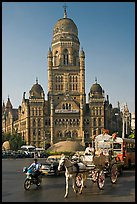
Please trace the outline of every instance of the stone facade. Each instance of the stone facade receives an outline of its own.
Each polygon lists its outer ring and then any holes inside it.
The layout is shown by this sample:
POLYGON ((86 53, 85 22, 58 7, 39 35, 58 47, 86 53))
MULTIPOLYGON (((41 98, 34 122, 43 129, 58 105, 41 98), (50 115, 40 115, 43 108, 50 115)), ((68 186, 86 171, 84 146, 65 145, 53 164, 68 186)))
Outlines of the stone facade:
MULTIPOLYGON (((6 106, 3 102, 3 109, 2 124, 3 132, 16 132, 20 133, 27 144, 35 145, 38 147, 43 146, 48 142, 52 144, 64 140, 71 140, 80 141, 84 143, 92 140, 92 136, 100 134, 103 128, 108 129, 113 132, 113 126, 118 121, 114 119, 112 125, 112 106, 109 102, 108 95, 106 100, 104 91, 97 81, 92 85, 88 97, 88 103, 86 103, 85 82, 85 53, 83 49, 80 49, 80 44, 78 36, 78 29, 72 19, 67 18, 66 9, 64 12, 64 18, 58 20, 53 29, 52 48, 49 49, 47 58, 48 60, 48 87, 47 102, 45 99, 45 94, 43 89, 37 79, 35 84, 32 87, 29 93, 29 99, 25 99, 25 92, 24 92, 21 104, 18 109, 13 109, 9 97, 6 106)), ((119 113, 119 123, 121 120, 121 116, 119 113)), ((121 124, 118 130, 119 132, 121 129, 121 124)), ((120 107, 117 108, 120 114, 120 107)))

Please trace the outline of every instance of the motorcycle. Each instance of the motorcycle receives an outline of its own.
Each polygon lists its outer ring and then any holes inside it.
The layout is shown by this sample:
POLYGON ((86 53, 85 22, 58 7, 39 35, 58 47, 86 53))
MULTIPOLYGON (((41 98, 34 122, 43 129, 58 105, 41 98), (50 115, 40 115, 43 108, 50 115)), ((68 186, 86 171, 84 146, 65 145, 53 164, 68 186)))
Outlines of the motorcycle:
POLYGON ((23 170, 24 173, 26 173, 26 178, 24 182, 24 188, 25 190, 29 190, 32 184, 33 185, 34 183, 38 188, 41 184, 42 180, 41 176, 42 174, 40 171, 40 175, 36 178, 34 175, 34 171, 31 169, 26 168, 28 167, 24 167, 23 170))

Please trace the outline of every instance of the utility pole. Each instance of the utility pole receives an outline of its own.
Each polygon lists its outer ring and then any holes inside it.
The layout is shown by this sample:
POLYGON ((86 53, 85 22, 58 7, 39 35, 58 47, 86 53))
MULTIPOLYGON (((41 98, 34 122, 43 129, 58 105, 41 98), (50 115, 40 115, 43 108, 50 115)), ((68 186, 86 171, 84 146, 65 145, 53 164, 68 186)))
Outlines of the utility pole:
POLYGON ((124 109, 125 105, 123 108, 123 124, 122 137, 123 139, 125 136, 125 118, 124 109))

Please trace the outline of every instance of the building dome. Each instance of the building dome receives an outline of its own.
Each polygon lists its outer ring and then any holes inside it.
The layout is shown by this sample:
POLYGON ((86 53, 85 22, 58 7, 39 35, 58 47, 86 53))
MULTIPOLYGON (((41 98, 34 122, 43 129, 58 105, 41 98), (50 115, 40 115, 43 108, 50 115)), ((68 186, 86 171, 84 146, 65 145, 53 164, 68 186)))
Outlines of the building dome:
POLYGON ((40 84, 34 84, 31 89, 32 92, 39 93, 43 92, 43 89, 40 84))
POLYGON ((61 18, 63 19, 59 19, 55 25, 53 31, 53 35, 59 34, 66 33, 72 34, 77 36, 78 34, 78 30, 76 25, 73 21, 72 19, 68 18, 61 18))
POLYGON ((102 88, 97 82, 91 86, 90 92, 93 93, 101 93, 102 95, 102 88))
POLYGON ((53 29, 53 38, 52 42, 53 44, 59 41, 63 41, 65 40, 69 41, 68 40, 77 42, 79 44, 78 34, 78 30, 76 25, 72 19, 68 18, 67 17, 66 9, 65 7, 64 14, 64 18, 59 19, 55 25, 53 29))
POLYGON ((42 87, 39 83, 38 85, 38 81, 36 79, 36 84, 33 85, 30 91, 30 95, 31 97, 40 98, 44 96, 44 92, 42 87))
POLYGON ((79 142, 75 141, 63 141, 56 143, 47 149, 50 151, 61 152, 71 152, 80 151, 84 151, 85 147, 80 144, 79 142))

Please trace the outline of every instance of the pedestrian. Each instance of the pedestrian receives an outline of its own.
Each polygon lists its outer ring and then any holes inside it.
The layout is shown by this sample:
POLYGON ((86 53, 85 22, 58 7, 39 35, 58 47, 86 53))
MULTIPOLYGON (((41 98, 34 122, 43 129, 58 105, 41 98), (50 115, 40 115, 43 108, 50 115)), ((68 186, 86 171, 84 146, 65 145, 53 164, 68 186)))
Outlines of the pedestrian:
POLYGON ((93 148, 91 143, 89 143, 87 148, 85 150, 85 154, 92 155, 94 155, 94 148, 93 148))

